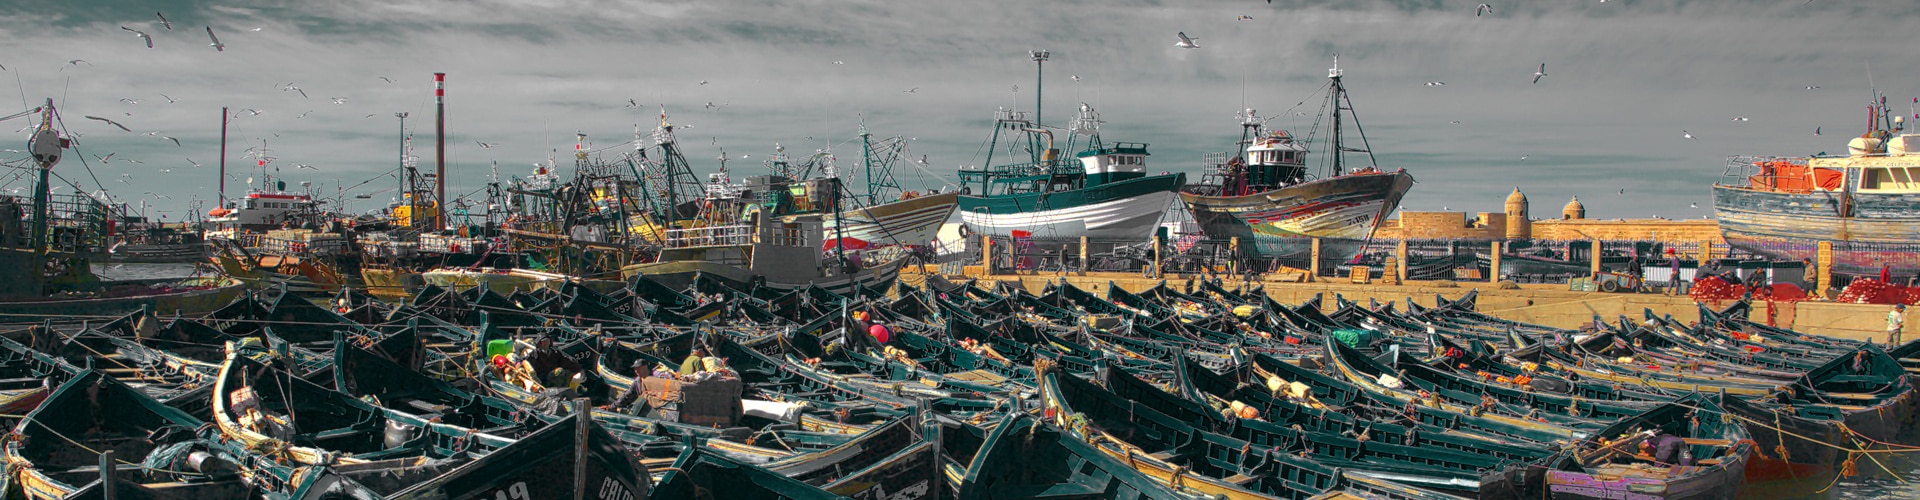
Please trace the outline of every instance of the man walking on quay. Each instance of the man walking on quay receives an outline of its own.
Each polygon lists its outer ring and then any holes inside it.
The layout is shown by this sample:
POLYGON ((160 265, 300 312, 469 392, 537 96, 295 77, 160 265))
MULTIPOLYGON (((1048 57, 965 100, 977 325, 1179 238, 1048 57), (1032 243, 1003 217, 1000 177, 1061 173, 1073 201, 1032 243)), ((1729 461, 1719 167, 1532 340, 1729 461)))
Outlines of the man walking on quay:
POLYGON ((1889 349, 1899 345, 1904 325, 1904 318, 1905 304, 1895 304, 1893 308, 1888 314, 1886 327, 1888 336, 1887 339, 1889 349))

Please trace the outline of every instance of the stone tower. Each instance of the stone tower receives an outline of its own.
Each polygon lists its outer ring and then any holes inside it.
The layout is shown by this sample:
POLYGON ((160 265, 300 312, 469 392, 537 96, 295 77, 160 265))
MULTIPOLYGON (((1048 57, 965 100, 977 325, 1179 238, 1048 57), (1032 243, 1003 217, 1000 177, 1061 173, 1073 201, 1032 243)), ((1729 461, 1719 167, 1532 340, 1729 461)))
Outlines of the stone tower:
POLYGON ((1563 219, 1570 220, 1575 220, 1584 219, 1586 212, 1583 205, 1579 201, 1576 195, 1563 209, 1563 219))
POLYGON ((1506 198, 1505 205, 1506 226, 1504 235, 1508 239, 1530 239, 1529 203, 1526 197, 1516 186, 1511 194, 1506 198))

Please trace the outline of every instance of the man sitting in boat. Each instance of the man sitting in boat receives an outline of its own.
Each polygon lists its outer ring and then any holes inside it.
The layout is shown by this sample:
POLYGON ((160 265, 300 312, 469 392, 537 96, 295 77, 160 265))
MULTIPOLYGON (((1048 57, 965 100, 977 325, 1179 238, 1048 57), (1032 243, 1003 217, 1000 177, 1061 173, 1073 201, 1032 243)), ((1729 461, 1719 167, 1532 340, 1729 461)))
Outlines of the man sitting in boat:
POLYGON ((535 348, 526 354, 523 362, 540 380, 547 387, 565 387, 573 375, 581 371, 580 364, 554 348, 552 338, 543 336, 536 340, 535 348))
POLYGON ((696 346, 685 360, 681 364, 678 371, 678 375, 691 375, 700 371, 704 368, 705 351, 703 348, 696 346))
POLYGON ((1666 465, 1692 466, 1692 457, 1685 453, 1686 444, 1684 438, 1662 431, 1657 436, 1649 438, 1640 444, 1640 453, 1651 456, 1655 462, 1666 465))
POLYGON ((650 376, 649 367, 645 360, 636 360, 630 366, 633 378, 627 390, 614 402, 600 408, 611 411, 620 411, 625 408, 625 413, 637 416, 644 416, 648 406, 646 399, 641 397, 645 390, 645 380, 650 376))

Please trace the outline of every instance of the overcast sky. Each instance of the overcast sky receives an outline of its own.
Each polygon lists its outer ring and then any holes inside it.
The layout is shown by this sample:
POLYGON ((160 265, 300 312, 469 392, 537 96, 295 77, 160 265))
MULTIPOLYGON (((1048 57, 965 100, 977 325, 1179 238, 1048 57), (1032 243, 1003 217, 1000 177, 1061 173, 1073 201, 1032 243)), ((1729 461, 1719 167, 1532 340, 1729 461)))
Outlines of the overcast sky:
MULTIPOLYGON (((1912 3, 1788 0, 1779 2, 1591 1, 1492 2, 1493 13, 1476 17, 1475 2, 1111 1, 953 0, 830 1, 350 0, 236 2, 15 0, 0 16, 0 82, 16 79, 22 110, 54 97, 89 164, 71 155, 55 171, 91 190, 101 184, 121 198, 161 206, 179 220, 189 197, 213 198, 222 106, 231 107, 228 193, 240 193, 259 171, 241 152, 264 141, 276 159, 269 167, 295 184, 308 180, 327 195, 392 171, 400 148, 397 112, 407 112, 423 170, 433 168, 432 72, 448 72, 449 194, 479 190, 495 160, 504 175, 523 175, 554 148, 567 166, 575 132, 587 134, 595 147, 628 152, 636 124, 651 129, 664 105, 698 174, 713 171, 723 147, 740 175, 758 174, 776 142, 796 152, 832 147, 844 167, 858 160, 857 128, 862 118, 875 135, 912 137, 911 154, 948 179, 957 166, 978 164, 997 107, 1033 108, 1035 71, 1026 51, 1047 48, 1045 121, 1060 126, 1081 101, 1103 113, 1105 139, 1151 143, 1150 169, 1197 173, 1203 152, 1228 150, 1239 133, 1235 112, 1255 107, 1278 128, 1304 129, 1336 52, 1362 125, 1383 169, 1407 168, 1418 180, 1403 209, 1493 211, 1515 185, 1530 195, 1536 217, 1555 215, 1570 196, 1579 195, 1593 218, 1709 216, 1710 190, 1730 155, 1842 152, 1846 137, 1863 132, 1870 76, 1902 115, 1920 89, 1907 31, 1917 24, 1912 3), (1195 37, 1201 49, 1176 48, 1176 31, 1195 37), (226 45, 224 53, 207 46, 209 25, 226 45), (135 130, 127 133, 87 116, 108 117, 135 130), (122 26, 153 35, 152 50, 122 26), (1550 76, 1530 84, 1540 62, 1550 76)), ((358 212, 390 200, 392 180, 375 180, 348 193, 372 194, 350 207, 358 212)), ((24 148, 26 118, 0 124, 24 148)), ((905 172, 910 189, 924 182, 905 172)))

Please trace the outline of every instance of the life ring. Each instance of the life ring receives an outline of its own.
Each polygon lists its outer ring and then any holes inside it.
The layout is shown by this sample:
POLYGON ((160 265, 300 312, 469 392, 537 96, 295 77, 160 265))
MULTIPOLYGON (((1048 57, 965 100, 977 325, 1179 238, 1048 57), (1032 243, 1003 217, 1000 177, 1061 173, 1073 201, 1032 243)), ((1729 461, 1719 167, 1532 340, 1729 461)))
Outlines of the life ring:
POLYGON ((969 225, 963 223, 958 229, 957 232, 961 238, 966 238, 972 236, 973 233, 969 225))

